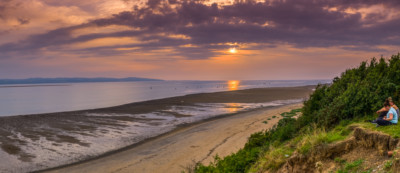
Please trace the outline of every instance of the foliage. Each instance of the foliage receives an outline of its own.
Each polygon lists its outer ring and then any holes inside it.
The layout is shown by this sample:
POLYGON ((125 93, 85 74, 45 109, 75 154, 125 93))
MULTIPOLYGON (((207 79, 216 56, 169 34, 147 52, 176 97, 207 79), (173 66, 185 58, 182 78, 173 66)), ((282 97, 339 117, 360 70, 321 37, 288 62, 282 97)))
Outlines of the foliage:
MULTIPOLYGON (((216 157, 212 163, 207 166, 200 164, 198 164, 196 168, 196 172, 233 172, 231 173, 240 172, 247 172, 250 168, 258 159, 260 155, 268 149, 273 142, 285 141, 293 137, 295 133, 294 124, 296 120, 292 118, 283 118, 275 125, 273 129, 268 131, 252 134, 244 148, 233 154, 228 156, 223 159, 216 157)), ((279 155, 279 152, 275 154, 275 155, 279 155)), ((284 152, 285 155, 289 153, 284 152)))
POLYGON ((339 157, 336 157, 334 160, 335 162, 341 165, 345 164, 346 162, 347 161, 339 157))
POLYGON ((400 130, 400 126, 399 125, 383 126, 376 127, 375 124, 363 122, 361 123, 356 123, 355 125, 368 129, 373 131, 377 131, 382 132, 388 134, 393 137, 396 138, 400 138, 400 133, 399 135, 400 130))
POLYGON ((350 163, 346 163, 345 166, 345 170, 355 170, 361 166, 361 165, 364 161, 361 159, 359 159, 355 161, 350 163))
POLYGON ((382 58, 378 61, 374 58, 369 62, 362 62, 358 68, 349 69, 342 73, 341 77, 336 77, 331 85, 319 85, 313 94, 311 95, 309 100, 305 101, 302 111, 303 115, 299 119, 298 127, 302 127, 311 122, 318 124, 321 127, 333 127, 341 121, 370 115, 380 108, 387 97, 391 96, 396 104, 400 101, 400 54, 394 55, 387 61, 382 58))
POLYGON ((285 118, 289 117, 289 118, 293 117, 297 115, 297 113, 301 112, 301 109, 294 109, 289 112, 285 112, 280 114, 281 116, 285 118))
POLYGON ((333 130, 326 132, 324 128, 309 128, 309 130, 305 133, 301 135, 300 135, 302 139, 298 142, 297 141, 297 145, 296 150, 300 153, 305 155, 306 154, 310 151, 310 149, 315 147, 315 146, 332 143, 336 141, 342 140, 346 138, 349 133, 349 131, 346 127, 346 129, 341 129, 343 128, 333 130))
MULTIPOLYGON (((344 160, 340 158, 335 158, 335 162, 339 164, 341 167, 341 169, 337 170, 336 173, 350 173, 361 172, 360 169, 364 161, 363 159, 359 159, 349 163, 344 160)), ((368 170, 367 172, 369 172, 368 170)))
MULTIPOLYGON (((263 162, 266 169, 275 169, 282 164, 286 156, 291 154, 295 149, 301 153, 306 154, 314 146, 333 142, 344 139, 351 132, 345 127, 349 124, 355 121, 370 119, 376 110, 382 107, 383 103, 388 96, 392 97, 395 103, 400 103, 400 53, 392 56, 389 60, 373 58, 370 62, 362 62, 357 68, 349 69, 342 73, 340 77, 335 77, 331 85, 318 85, 316 89, 307 101, 304 102, 304 106, 301 110, 302 116, 297 119, 293 118, 300 110, 294 110, 280 114, 284 118, 279 120, 278 124, 268 131, 255 133, 249 139, 244 148, 233 154, 222 159, 217 156, 214 161, 208 166, 200 164, 196 165, 195 172, 248 172, 256 162, 263 162), (277 162, 271 161, 273 157, 277 158, 277 162), (309 125, 314 123, 314 127, 309 125), (283 152, 284 148, 288 152, 283 152)), ((363 162, 361 159, 351 163, 346 163, 340 171, 345 172, 351 172, 358 168, 363 162)), ((379 128, 379 130, 390 134, 399 137, 397 133, 400 129, 393 126, 379 128)), ((373 128, 370 123, 361 124, 369 128, 373 128)))
MULTIPOLYGON (((263 158, 260 164, 260 167, 261 165, 263 169, 270 169, 275 170, 279 168, 285 163, 287 158, 292 155, 292 154, 294 151, 291 147, 290 149, 287 145, 283 145, 283 143, 281 146, 275 147, 272 146, 267 150, 271 152, 267 152, 262 158, 263 158)), ((251 170, 248 172, 252 172, 251 170)), ((252 171, 255 172, 257 171, 252 171)))
POLYGON ((388 170, 392 167, 393 163, 393 162, 394 161, 390 160, 384 163, 384 169, 388 170))

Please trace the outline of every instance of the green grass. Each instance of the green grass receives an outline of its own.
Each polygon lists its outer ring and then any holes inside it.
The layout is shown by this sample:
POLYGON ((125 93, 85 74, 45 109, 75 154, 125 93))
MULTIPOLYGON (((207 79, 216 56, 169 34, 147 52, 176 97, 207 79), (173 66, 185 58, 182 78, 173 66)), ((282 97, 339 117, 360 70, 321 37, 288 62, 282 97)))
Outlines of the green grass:
POLYGON ((272 118, 278 118, 276 116, 272 116, 272 118))
MULTIPOLYGON (((248 172, 261 172, 266 170, 270 170, 274 171, 280 168, 292 154, 295 151, 305 155, 311 151, 313 147, 320 145, 324 145, 336 142, 345 139, 350 135, 351 131, 348 126, 352 122, 343 122, 331 130, 327 131, 322 128, 318 128, 315 124, 307 127, 303 128, 301 133, 295 137, 288 141, 283 143, 279 142, 272 143, 269 148, 265 150, 263 154, 259 158, 255 164, 250 168, 248 172)), ((290 111, 294 116, 299 109, 290 111)), ((284 112, 283 115, 289 114, 290 112, 284 112)))
POLYGON ((280 168, 292 154, 295 151, 302 154, 306 155, 311 151, 313 147, 320 145, 324 145, 332 143, 343 140, 349 136, 351 132, 347 127, 347 125, 339 125, 335 128, 328 132, 323 129, 315 127, 317 125, 313 125, 307 129, 303 130, 304 132, 288 141, 283 143, 281 142, 276 142, 270 145, 270 147, 264 151, 264 152, 253 166, 249 170, 248 172, 262 172, 268 170, 274 171, 280 168))
POLYGON ((377 131, 385 133, 395 138, 400 138, 400 126, 399 124, 397 125, 382 126, 376 127, 376 124, 374 124, 366 122, 362 122, 360 123, 354 123, 354 125, 357 125, 366 129, 372 130, 373 131, 377 131))
MULTIPOLYGON (((352 132, 349 127, 352 126, 360 126, 369 129, 383 132, 395 136, 400 130, 400 126, 384 127, 380 127, 376 128, 374 124, 363 122, 368 119, 373 119, 372 115, 368 116, 351 120, 342 120, 339 124, 328 130, 326 130, 314 124, 309 125, 296 131, 293 127, 295 119, 286 117, 280 120, 278 124, 270 131, 260 132, 252 135, 245 147, 238 152, 224 158, 217 157, 209 166, 200 165, 196 165, 196 172, 256 172, 275 171, 281 167, 294 152, 295 152, 305 155, 309 154, 315 146, 325 145, 346 139, 352 132)), ((361 172, 357 170, 363 162, 363 160, 357 160, 348 164, 345 160, 340 160, 340 158, 336 158, 335 162, 341 165, 340 169, 336 172, 340 173, 361 172)), ((264 121, 263 123, 268 123, 268 121, 264 121)))
POLYGON ((261 123, 268 124, 268 121, 264 121, 261 123))
POLYGON ((346 163, 346 160, 343 159, 339 157, 337 157, 333 160, 340 165, 342 165, 346 163))
MULTIPOLYGON (((341 158, 338 157, 333 160, 340 166, 340 169, 337 170, 336 173, 370 173, 374 170, 371 168, 365 171, 365 165, 363 165, 364 161, 363 159, 359 159, 352 162, 348 162, 345 160, 341 158)), ((331 172, 333 173, 333 171, 331 172)))
POLYGON ((346 163, 345 166, 345 170, 355 170, 361 166, 364 161, 363 159, 359 159, 355 161, 350 163, 346 163))
POLYGON ((393 161, 392 160, 388 160, 390 161, 385 162, 384 167, 387 171, 388 170, 392 167, 393 164, 393 161))
POLYGON ((281 116, 286 118, 287 117, 291 117, 296 116, 298 112, 301 112, 301 109, 294 109, 289 112, 285 112, 280 114, 281 116))
MULTIPOLYGON (((363 159, 359 159, 349 163, 344 160, 340 158, 335 158, 335 162, 339 164, 340 165, 340 169, 335 172, 338 173, 352 173, 361 172, 358 170, 360 170, 364 161, 363 159)), ((369 171, 363 171, 363 173, 365 172, 369 172, 372 170, 367 170, 369 171)))
MULTIPOLYGON (((256 157, 252 164, 243 172, 263 172, 268 170, 273 172, 279 169, 295 151, 306 156, 315 146, 325 145, 346 139, 352 132, 349 127, 352 126, 357 126, 376 131, 380 131, 395 136, 400 130, 400 126, 383 126, 376 128, 375 124, 364 122, 366 118, 343 121, 332 129, 328 131, 323 128, 319 128, 315 124, 302 128, 300 133, 296 136, 286 141, 279 141, 279 140, 272 142, 264 148, 258 148, 259 151, 255 152, 258 156, 253 155, 252 158, 256 157)), ((210 165, 212 167, 206 167, 202 166, 202 169, 197 169, 198 172, 205 172, 232 171, 234 172, 238 169, 231 169, 232 165, 226 165, 226 161, 231 162, 230 161, 238 163, 245 159, 250 159, 249 154, 253 152, 251 149, 248 154, 241 154, 242 151, 234 155, 238 156, 240 157, 234 157, 230 156, 224 159, 218 158, 210 165)), ((334 158, 335 162, 340 165, 340 169, 335 173, 346 173, 359 172, 366 173, 371 172, 371 170, 361 171, 361 166, 365 160, 360 159, 349 163, 340 158, 334 158)), ((384 168, 387 170, 391 168, 391 162, 386 162, 384 168)), ((259 138, 263 138, 263 136, 256 136, 253 136, 253 142, 257 142, 259 138)), ((267 124, 267 121, 262 122, 267 124)))
MULTIPOLYGON (((378 131, 388 134, 396 138, 399 138, 400 125, 381 127, 376 128, 372 123, 365 123, 365 120, 371 120, 377 116, 374 112, 382 107, 384 100, 390 96, 395 103, 400 103, 400 53, 387 59, 382 57, 379 59, 373 58, 369 61, 361 62, 359 66, 345 71, 339 76, 334 78, 331 84, 327 85, 322 84, 318 85, 307 101, 304 101, 302 108, 293 110, 280 114, 283 118, 274 126, 270 130, 256 133, 251 136, 243 149, 224 158, 216 158, 214 162, 207 166, 200 164, 196 165, 196 172, 248 172, 251 168, 268 169, 274 169, 285 161, 284 149, 301 153, 308 154, 314 146, 324 145, 344 139, 352 133, 347 126, 352 125, 358 125, 367 129, 378 131), (253 166, 264 159, 264 166, 253 166), (271 163, 267 159, 276 157, 278 161, 271 163), (301 111, 301 116, 295 119, 290 117, 298 115, 301 111)), ((343 164, 341 171, 346 172, 352 172, 363 163, 362 159, 354 162, 343 164)))
MULTIPOLYGON (((295 148, 290 146, 282 145, 287 142, 298 134, 295 128, 296 119, 290 118, 282 118, 270 130, 266 131, 258 132, 251 135, 244 147, 237 152, 223 158, 216 157, 213 162, 207 165, 199 164, 194 168, 195 172, 199 173, 222 172, 248 172, 251 168, 258 169, 264 169, 264 167, 276 168, 285 162, 287 158, 291 155, 295 148), (255 164, 262 162, 263 158, 266 160, 274 160, 266 166, 263 164, 258 164, 262 167, 255 166, 255 164)), ((272 120, 269 117, 268 120, 272 120)))
POLYGON ((329 144, 338 141, 343 140, 348 137, 349 133, 350 135, 350 130, 347 128, 343 127, 339 125, 339 126, 328 132, 324 130, 326 129, 320 128, 311 128, 303 134, 301 135, 301 139, 296 139, 295 143, 297 143, 296 150, 300 153, 306 155, 310 150, 316 146, 320 145, 329 144))
POLYGON ((276 170, 280 168, 293 153, 294 152, 294 148, 288 147, 290 146, 284 143, 278 143, 276 147, 272 146, 268 147, 268 152, 265 152, 252 167, 248 170, 249 173, 258 172, 265 170, 276 170))
POLYGON ((372 173, 373 169, 372 168, 366 171, 361 172, 363 173, 372 173))

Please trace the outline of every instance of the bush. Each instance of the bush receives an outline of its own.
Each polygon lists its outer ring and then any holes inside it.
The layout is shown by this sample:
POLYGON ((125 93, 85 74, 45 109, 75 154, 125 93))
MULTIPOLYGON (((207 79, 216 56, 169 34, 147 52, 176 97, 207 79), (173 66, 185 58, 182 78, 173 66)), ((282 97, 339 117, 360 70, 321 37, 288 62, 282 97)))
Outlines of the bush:
MULTIPOLYGON (((299 110, 293 110, 289 112, 281 114, 283 118, 270 131, 255 133, 249 139, 244 148, 233 154, 222 159, 218 157, 208 167, 200 164, 196 165, 196 172, 247 172, 260 156, 264 156, 267 161, 269 156, 279 158, 277 162, 271 162, 266 165, 275 169, 281 165, 284 158, 280 156, 289 154, 275 147, 293 138, 298 144, 296 149, 302 153, 307 153, 313 146, 325 143, 330 143, 342 139, 350 133, 348 130, 342 128, 354 119, 364 119, 368 118, 377 110, 382 107, 383 103, 387 97, 391 96, 396 104, 400 101, 400 53, 392 56, 388 61, 382 58, 378 61, 374 58, 369 62, 362 62, 358 68, 349 69, 342 73, 340 77, 335 77, 332 84, 328 85, 318 85, 313 93, 308 100, 304 102, 304 106, 301 110, 302 115, 297 120, 292 118, 299 110), (263 155, 272 148, 278 149, 277 151, 269 152, 268 155, 263 155), (309 124, 315 124, 315 127, 310 127, 309 124), (331 130, 327 133, 324 129, 331 130)), ((347 171, 355 169, 363 163, 361 159, 345 165, 345 170, 340 171, 347 171)), ((387 128, 386 130, 391 132, 395 130, 387 128)))
MULTIPOLYGON (((228 156, 222 159, 217 156, 212 163, 207 166, 200 164, 197 165, 195 171, 198 172, 234 172, 247 172, 253 164, 257 161, 261 154, 267 150, 271 144, 277 141, 285 141, 292 138, 296 132, 294 127, 295 119, 291 118, 283 118, 274 126, 272 130, 268 131, 255 133, 251 135, 249 139, 244 148, 240 150, 236 153, 228 156)), ((276 162, 277 165, 282 162, 276 162)))
POLYGON ((387 62, 385 59, 381 58, 378 63, 374 57, 369 63, 363 61, 358 68, 350 69, 346 70, 340 77, 336 77, 330 86, 324 85, 319 85, 313 94, 311 95, 309 100, 305 101, 302 111, 303 115, 299 120, 297 126, 300 127, 310 123, 315 123, 319 125, 317 126, 331 128, 341 121, 371 115, 377 110, 382 107, 383 103, 387 97, 391 96, 395 103, 400 101, 400 54, 394 55, 387 62))

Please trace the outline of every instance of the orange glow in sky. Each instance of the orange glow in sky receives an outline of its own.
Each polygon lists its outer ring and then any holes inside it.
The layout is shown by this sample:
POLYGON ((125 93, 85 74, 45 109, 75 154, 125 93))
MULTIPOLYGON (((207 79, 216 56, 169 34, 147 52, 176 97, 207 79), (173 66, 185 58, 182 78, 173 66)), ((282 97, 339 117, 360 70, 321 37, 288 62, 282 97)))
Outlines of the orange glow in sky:
POLYGON ((231 53, 233 54, 238 52, 237 51, 236 48, 230 48, 229 51, 231 53))
MULTIPOLYGON (((230 79, 251 80, 267 80, 330 79, 339 76, 341 72, 373 57, 388 57, 399 52, 400 38, 397 28, 400 18, 400 7, 396 1, 352 1, 351 3, 342 1, 250 0, 211 0, 197 1, 175 0, 87 0, 83 1, 71 0, 0 0, 0 78, 70 77, 144 77, 168 80, 226 80, 230 79), (200 13, 194 9, 201 9, 208 13, 200 13)), ((232 90, 237 89, 239 81, 227 83, 232 90)))

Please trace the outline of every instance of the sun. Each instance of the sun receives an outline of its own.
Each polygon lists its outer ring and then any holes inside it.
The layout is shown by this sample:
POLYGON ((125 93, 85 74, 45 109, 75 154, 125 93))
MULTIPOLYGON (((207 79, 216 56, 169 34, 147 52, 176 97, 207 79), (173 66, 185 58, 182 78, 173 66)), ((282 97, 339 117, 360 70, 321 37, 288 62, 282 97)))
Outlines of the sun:
POLYGON ((231 53, 233 54, 238 52, 237 51, 236 48, 230 48, 229 51, 231 53))

